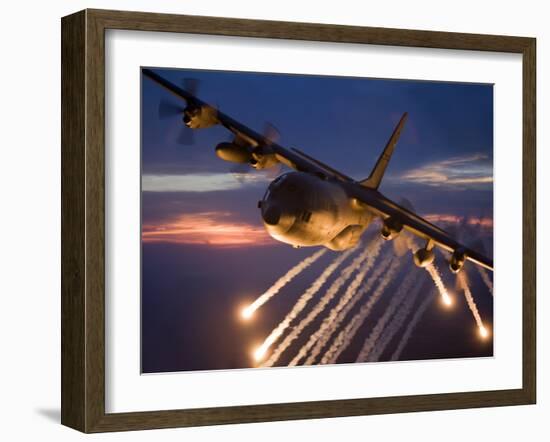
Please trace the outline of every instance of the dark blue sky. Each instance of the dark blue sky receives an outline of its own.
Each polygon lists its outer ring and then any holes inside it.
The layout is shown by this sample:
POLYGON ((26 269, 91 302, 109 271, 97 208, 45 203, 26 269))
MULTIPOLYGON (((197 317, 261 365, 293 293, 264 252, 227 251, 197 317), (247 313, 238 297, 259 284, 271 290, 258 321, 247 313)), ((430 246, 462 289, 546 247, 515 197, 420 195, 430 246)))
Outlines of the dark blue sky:
MULTIPOLYGON (((217 144, 228 139, 228 131, 221 127, 195 131, 195 143, 183 146, 176 141, 180 130, 185 130, 178 117, 161 121, 157 116, 160 99, 178 103, 171 95, 144 76, 142 80, 143 268, 143 371, 164 371, 243 367, 251 365, 248 355, 251 342, 264 336, 283 316, 306 281, 298 280, 295 292, 287 295, 287 301, 265 306, 264 321, 255 328, 244 330, 234 317, 237 305, 258 295, 278 277, 313 250, 296 250, 272 240, 263 229, 256 204, 273 175, 268 172, 234 173, 232 165, 217 158, 213 151, 217 144), (201 315, 218 324, 216 331, 202 325, 201 315), (220 337, 230 341, 232 352, 220 344, 220 337)), ((200 80, 198 96, 239 121, 260 132, 267 121, 280 131, 279 144, 300 149, 354 178, 366 178, 402 113, 408 111, 409 117, 380 190, 392 199, 408 198, 420 214, 457 225, 460 217, 483 219, 485 227, 469 236, 483 235, 488 254, 492 255, 492 236, 493 90, 491 85, 247 73, 155 69, 159 74, 179 85, 185 77, 200 80)), ((492 345, 474 349, 463 342, 471 342, 452 328, 448 343, 411 346, 416 349, 407 359, 492 354, 492 345)), ((447 323, 433 316, 417 333, 442 333, 447 323)), ((492 322, 492 299, 486 290, 480 302, 488 321, 492 322)), ((457 320, 472 321, 466 309, 456 316, 457 320)), ((475 289, 484 290, 476 279, 475 289)))

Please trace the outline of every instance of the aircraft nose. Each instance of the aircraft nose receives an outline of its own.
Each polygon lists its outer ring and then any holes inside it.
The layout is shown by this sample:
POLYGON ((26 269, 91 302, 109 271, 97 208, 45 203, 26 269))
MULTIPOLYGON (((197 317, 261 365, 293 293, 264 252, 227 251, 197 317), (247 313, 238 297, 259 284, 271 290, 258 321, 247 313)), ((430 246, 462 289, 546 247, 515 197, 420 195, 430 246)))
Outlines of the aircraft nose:
POLYGON ((288 208, 283 209, 279 204, 274 201, 267 201, 263 200, 261 206, 261 215, 268 232, 272 235, 282 235, 288 232, 292 227, 295 221, 296 217, 288 208))
POLYGON ((276 205, 272 204, 269 204, 262 212, 262 217, 266 224, 270 225, 275 226, 279 223, 281 216, 281 212, 280 208, 276 205))

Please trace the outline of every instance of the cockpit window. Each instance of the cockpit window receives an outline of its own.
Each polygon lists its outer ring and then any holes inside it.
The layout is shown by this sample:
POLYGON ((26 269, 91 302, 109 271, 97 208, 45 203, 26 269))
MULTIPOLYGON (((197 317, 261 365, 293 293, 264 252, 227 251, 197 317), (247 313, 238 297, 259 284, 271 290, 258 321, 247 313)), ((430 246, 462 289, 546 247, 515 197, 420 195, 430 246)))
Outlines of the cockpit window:
POLYGON ((287 174, 287 173, 281 175, 276 178, 271 182, 266 190, 265 194, 263 198, 264 200, 268 198, 270 195, 271 191, 273 191, 273 189, 277 188, 285 178, 287 174))

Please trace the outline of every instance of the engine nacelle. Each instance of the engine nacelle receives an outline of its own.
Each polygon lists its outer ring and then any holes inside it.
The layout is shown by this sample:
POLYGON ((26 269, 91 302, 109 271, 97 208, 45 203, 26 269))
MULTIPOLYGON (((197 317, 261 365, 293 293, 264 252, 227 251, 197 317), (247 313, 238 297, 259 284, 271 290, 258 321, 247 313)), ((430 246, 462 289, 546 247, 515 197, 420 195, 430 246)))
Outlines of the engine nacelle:
POLYGON ((250 162, 251 166, 256 169, 259 170, 265 169, 273 167, 279 163, 278 159, 277 159, 275 154, 269 151, 264 153, 253 153, 250 162))
POLYGON ((433 250, 429 250, 425 248, 422 248, 415 252, 413 256, 414 262, 418 267, 426 267, 431 264, 434 260, 435 256, 433 250))
POLYGON ((383 225, 381 231, 381 235, 384 240, 391 240, 398 236, 403 229, 403 225, 399 221, 392 217, 388 217, 383 221, 383 225))
POLYGON ((252 157, 247 147, 238 145, 228 142, 222 142, 216 146, 216 155, 220 158, 226 161, 237 163, 249 163, 252 161, 252 157))
POLYGON ((197 129, 208 128, 213 126, 219 123, 218 116, 218 112, 216 108, 206 105, 201 106, 187 106, 184 111, 183 120, 184 124, 188 127, 192 129, 197 129))
POLYGON ((462 268, 463 267, 466 260, 466 255, 463 249, 457 249, 452 255, 450 260, 449 263, 449 267, 452 273, 458 273, 462 268))

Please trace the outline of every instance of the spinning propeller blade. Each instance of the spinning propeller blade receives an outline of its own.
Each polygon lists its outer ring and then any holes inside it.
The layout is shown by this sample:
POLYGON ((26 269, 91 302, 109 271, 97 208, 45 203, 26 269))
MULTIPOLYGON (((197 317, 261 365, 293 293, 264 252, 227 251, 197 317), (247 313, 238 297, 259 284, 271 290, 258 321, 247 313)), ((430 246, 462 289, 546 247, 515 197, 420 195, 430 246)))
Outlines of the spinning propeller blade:
POLYGON ((175 117, 183 114, 184 110, 182 106, 166 100, 162 99, 159 104, 158 111, 158 115, 160 119, 165 119, 175 117))
POLYGON ((199 79, 193 78, 184 78, 182 81, 183 88, 188 92, 193 95, 196 96, 200 83, 199 79))
POLYGON ((164 120, 172 118, 179 117, 177 121, 181 126, 179 133, 175 141, 180 144, 187 145, 193 144, 194 138, 193 130, 187 127, 183 124, 182 119, 185 108, 168 100, 162 99, 159 104, 158 109, 158 113, 159 119, 164 120))

